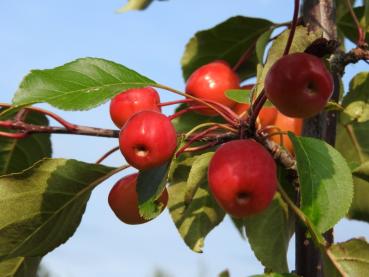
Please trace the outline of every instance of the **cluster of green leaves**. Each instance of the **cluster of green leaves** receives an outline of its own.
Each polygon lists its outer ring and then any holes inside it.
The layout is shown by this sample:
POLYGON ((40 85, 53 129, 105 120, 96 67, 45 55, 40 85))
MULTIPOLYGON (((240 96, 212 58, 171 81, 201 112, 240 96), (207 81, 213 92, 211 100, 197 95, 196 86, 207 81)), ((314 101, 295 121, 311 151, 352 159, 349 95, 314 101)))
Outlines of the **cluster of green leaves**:
MULTIPOLYGON (((74 233, 80 222, 92 190, 100 183, 118 171, 114 168, 72 160, 52 159, 50 137, 46 135, 34 135, 22 140, 0 138, 0 276, 34 276, 41 257, 67 241, 74 233)), ((317 139, 291 136, 294 146, 301 189, 301 211, 309 223, 313 233, 320 234, 326 231, 347 215, 354 219, 369 221, 369 146, 366 136, 369 126, 369 90, 368 73, 360 73, 351 80, 350 89, 341 102, 345 110, 341 113, 336 149, 317 139)), ((181 237, 186 245, 195 252, 202 252, 205 238, 225 218, 225 213, 214 200, 208 188, 207 177, 207 167, 215 149, 192 155, 185 154, 158 168, 140 172, 138 180, 139 211, 145 218, 154 218, 160 209, 155 200, 169 182, 169 211, 181 237)), ((102 104, 120 92, 130 88, 147 86, 164 87, 145 76, 114 62, 96 58, 83 58, 49 70, 34 70, 24 78, 13 100, 16 109, 36 103, 48 103, 62 110, 87 110, 102 104)), ((181 63, 185 80, 197 67, 220 58, 234 65, 247 49, 255 50, 249 59, 236 71, 243 81, 254 76, 257 80, 257 92, 261 91, 267 70, 282 54, 289 31, 282 32, 273 42, 267 55, 265 53, 272 33, 279 25, 264 19, 236 16, 212 28, 196 33, 187 44, 181 63)), ((242 236, 248 240, 255 255, 270 273, 256 276, 296 276, 289 273, 286 256, 290 239, 294 232, 295 213, 278 192, 271 205, 260 214, 244 219, 232 219, 242 236)), ((329 276, 365 276, 369 271, 369 245, 365 240, 354 239, 347 242, 335 244, 321 250, 326 260, 324 269, 329 276)), ((178 132, 187 132, 200 123, 217 120, 191 112, 173 121, 178 132)), ((298 27, 290 52, 303 52, 322 32, 309 32, 303 27, 298 27)), ((354 24, 348 14, 347 8, 338 0, 339 32, 350 38, 354 24)), ((146 8, 151 1, 130 0, 124 10, 146 8)), ((46 118, 34 113, 29 113, 26 120, 34 124, 47 125, 46 118)), ((281 169, 279 181, 286 191, 293 191, 289 181, 281 169)), ((355 10, 366 24, 364 8, 360 7, 355 10)), ((6 119, 11 112, 7 111, 0 114, 0 120, 6 119)), ((229 97, 239 101, 237 93, 227 93, 229 97)), ((229 276, 225 270, 221 276, 229 276)))

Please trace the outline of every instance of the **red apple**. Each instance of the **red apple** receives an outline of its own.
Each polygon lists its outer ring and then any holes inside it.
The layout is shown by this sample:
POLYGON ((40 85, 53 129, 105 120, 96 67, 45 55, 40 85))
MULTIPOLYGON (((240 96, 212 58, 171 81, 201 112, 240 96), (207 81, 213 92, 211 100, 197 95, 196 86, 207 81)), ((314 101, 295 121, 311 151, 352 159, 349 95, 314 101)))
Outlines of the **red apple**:
MULTIPOLYGON (((186 93, 190 94, 198 98, 215 101, 228 107, 233 107, 236 103, 236 102, 228 98, 224 94, 226 90, 233 89, 240 89, 239 83, 240 81, 237 75, 228 64, 224 61, 215 61, 208 64, 206 64, 200 67, 193 72, 188 79, 186 85, 186 93)), ((210 109, 198 110, 199 113, 207 115, 216 115, 217 113, 210 109)), ((200 105, 196 103, 195 105, 200 105)))
MULTIPOLYGON (((119 219, 125 223, 130 224, 140 224, 149 221, 140 216, 138 206, 138 198, 136 190, 137 181, 138 173, 126 176, 121 179, 114 185, 109 194, 108 201, 111 208, 115 214, 119 219)), ((162 205, 162 210, 166 207, 168 200, 168 193, 166 187, 157 201, 162 205)))
POLYGON ((164 163, 172 157, 176 148, 177 142, 176 130, 168 117, 158 112, 152 111, 143 111, 133 115, 124 126, 121 130, 119 140, 120 149, 127 162, 134 167, 140 170, 146 169, 158 166, 164 163))
POLYGON ((265 92, 269 100, 275 105, 277 109, 285 115, 291 117, 307 118, 315 115, 322 111, 332 94, 334 86, 332 76, 325 66, 321 59, 309 54, 303 53, 294 53, 283 57, 276 61, 267 74, 265 80, 265 92))
POLYGON ((161 112, 161 108, 157 105, 160 103, 160 99, 159 95, 156 90, 151 87, 147 87, 143 88, 139 88, 129 89, 117 95, 111 100, 110 107, 110 115, 112 120, 118 128, 121 128, 128 120, 132 115, 140 111, 146 110, 150 110, 154 111, 161 112))
POLYGON ((225 143, 217 149, 209 164, 208 175, 209 186, 214 197, 219 204, 226 212, 235 217, 240 218, 252 215, 260 212, 267 208, 274 196, 277 187, 276 164, 272 157, 265 148, 254 140, 248 139, 246 140, 235 140, 225 143))

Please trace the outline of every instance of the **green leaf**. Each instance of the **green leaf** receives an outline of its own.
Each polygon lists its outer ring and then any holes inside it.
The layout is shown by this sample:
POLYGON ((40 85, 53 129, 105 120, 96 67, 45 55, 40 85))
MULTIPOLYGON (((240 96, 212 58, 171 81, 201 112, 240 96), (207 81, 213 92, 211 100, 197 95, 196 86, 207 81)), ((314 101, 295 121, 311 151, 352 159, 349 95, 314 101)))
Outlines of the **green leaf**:
MULTIPOLYGON (((210 122, 225 123, 224 119, 218 116, 216 117, 202 115, 192 111, 188 112, 187 112, 179 117, 177 117, 172 120, 172 124, 173 124, 178 134, 179 133, 185 133, 189 131, 199 124, 206 123, 210 122)), ((187 105, 183 104, 182 104, 176 109, 176 113, 177 112, 188 107, 187 105)))
POLYGON ((246 239, 247 238, 245 228, 245 224, 244 219, 240 218, 237 218, 231 217, 231 219, 235 227, 239 233, 242 239, 246 239))
POLYGON ((259 64, 263 64, 263 60, 265 51, 271 35, 273 31, 274 30, 269 30, 265 32, 258 38, 256 45, 256 53, 257 59, 259 64))
MULTIPOLYGON (((349 11, 343 16, 341 17, 337 23, 337 26, 340 32, 341 31, 344 35, 344 36, 350 40, 354 43, 356 43, 358 38, 358 33, 356 25, 349 11)), ((359 20, 360 25, 365 28, 364 29, 366 34, 366 39, 365 39, 368 44, 369 40, 368 36, 369 30, 369 26, 365 27, 366 23, 366 19, 364 15, 365 11, 363 6, 359 7, 354 8, 354 13, 355 13, 359 20)))
POLYGON ((344 111, 340 118, 343 125, 345 125, 354 121, 361 123, 369 120, 369 72, 361 72, 354 76, 350 83, 350 88, 348 92, 343 99, 342 105, 345 107, 344 111))
POLYGON ((324 108, 325 111, 336 111, 343 112, 344 110, 344 109, 341 105, 336 102, 332 101, 329 101, 324 108))
POLYGON ((37 270, 40 263, 41 259, 40 257, 19 257, 17 258, 9 259, 2 262, 0 262, 0 276, 5 277, 37 277, 37 270))
POLYGON ((287 273, 282 273, 284 274, 278 273, 264 273, 266 274, 255 275, 249 276, 252 277, 299 277, 298 275, 287 273))
POLYGON ((93 188, 116 172, 111 168, 100 165, 83 163, 74 160, 56 159, 44 159, 22 173, 17 173, 0 177, 0 260, 21 256, 42 256, 66 241, 74 233, 80 222, 90 195, 93 188))
POLYGON ((33 70, 25 77, 17 91, 13 100, 14 105, 29 105, 35 103, 46 102, 58 108, 65 110, 87 110, 102 104, 120 92, 130 88, 143 87, 155 84, 155 82, 122 65, 107 60, 95 58, 82 58, 53 69, 39 70, 33 70))
POLYGON ((354 174, 354 197, 348 216, 349 218, 369 222, 369 182, 365 180, 363 168, 365 168, 365 163, 369 161, 369 139, 368 141, 369 122, 359 123, 355 121, 345 127, 340 124, 338 125, 337 132, 336 147, 349 163, 351 168, 355 170, 355 169, 360 171, 354 174), (360 178, 355 177, 356 174, 361 175, 360 178), (360 166, 364 167, 361 169, 356 169, 360 166), (351 135, 348 135, 350 131, 351 135))
POLYGON ((188 176, 187 182, 187 186, 185 196, 185 204, 188 205, 192 200, 202 182, 207 179, 207 172, 209 163, 214 154, 214 152, 209 152, 195 157, 197 158, 194 160, 188 176))
POLYGON ((230 277, 230 274, 228 270, 225 270, 219 274, 218 277, 230 277))
MULTIPOLYGON (((341 17, 345 15, 349 10, 347 4, 347 0, 336 0, 336 18, 337 22, 340 21, 341 17)), ((353 5, 355 4, 355 0, 350 0, 351 4, 353 5)))
POLYGON ((369 0, 365 0, 363 1, 364 3, 364 15, 365 21, 364 19, 365 24, 364 25, 365 29, 368 29, 369 25, 369 0))
MULTIPOLYGON (((264 81, 267 74, 272 65, 282 56, 286 45, 289 34, 289 30, 285 30, 275 39, 269 51, 266 63, 263 68, 260 72, 259 71, 257 77, 256 90, 256 94, 260 93, 264 87, 264 81)), ((305 27, 301 26, 297 26, 292 44, 289 53, 302 52, 314 41, 322 36, 322 32, 319 30, 314 32, 309 30, 305 27)))
MULTIPOLYGON (((207 182, 207 178, 203 179, 194 196, 190 204, 185 204, 185 195, 187 191, 187 181, 191 168, 191 166, 184 160, 177 165, 170 180, 169 193, 169 200, 168 207, 173 220, 180 234, 187 246, 196 252, 202 252, 202 250, 205 238, 208 233, 223 220, 225 213, 217 204, 210 194, 207 182)), ((191 163, 193 159, 189 158, 191 163)))
POLYGON ((143 10, 147 8, 152 2, 154 0, 128 0, 128 4, 127 2, 124 6, 117 10, 118 13, 123 13, 128 11, 137 10, 143 10))
POLYGON ((241 103, 250 104, 252 90, 242 89, 237 90, 233 89, 235 90, 229 90, 225 91, 225 95, 230 99, 238 103, 241 103))
POLYGON ((342 217, 346 216, 352 201, 353 195, 353 182, 350 169, 345 160, 337 150, 323 141, 318 139, 305 137, 297 137, 289 131, 289 135, 294 147, 300 184, 301 198, 301 209, 315 226, 320 233, 324 232, 335 225, 342 217), (337 205, 338 201, 341 204, 337 205))
MULTIPOLYGON (((33 135, 20 140, 0 137, 0 175, 18 172, 23 170, 29 167, 37 161, 43 158, 51 156, 52 151, 51 147, 50 134, 33 134, 33 135)), ((43 115, 32 112, 27 115, 24 121, 31 124, 48 126, 48 119, 43 115)))
POLYGON ((169 163, 153 168, 145 170, 139 172, 137 184, 136 188, 138 196, 139 208, 140 215, 146 219, 152 219, 158 216, 164 208, 161 203, 159 203, 156 201, 162 193, 166 185, 169 166, 169 163))
MULTIPOLYGON (((256 18, 237 16, 229 19, 219 24, 212 28, 198 32, 190 40, 187 44, 181 61, 184 79, 187 79, 192 72, 199 67, 215 60, 225 60, 231 65, 235 65, 246 50, 254 46, 259 36, 271 28, 273 23, 267 20, 256 18)), ((256 54, 254 53, 250 59, 241 66, 237 72, 243 79, 254 76, 257 62, 256 54)))
POLYGON ((369 244, 363 239, 351 239, 351 240, 341 243, 334 244, 327 249, 327 254, 329 258, 334 266, 342 276, 346 277, 354 277, 369 276, 369 244))
POLYGON ((276 195, 269 207, 261 213, 244 219, 246 230, 246 234, 252 249, 258 259, 263 265, 266 268, 270 271, 281 272, 288 272, 287 253, 289 242, 292 234, 290 231, 291 227, 289 225, 292 223, 287 206, 281 198, 279 194, 276 195))
POLYGON ((362 179, 368 182, 369 182, 369 161, 366 161, 352 171, 353 175, 362 179))

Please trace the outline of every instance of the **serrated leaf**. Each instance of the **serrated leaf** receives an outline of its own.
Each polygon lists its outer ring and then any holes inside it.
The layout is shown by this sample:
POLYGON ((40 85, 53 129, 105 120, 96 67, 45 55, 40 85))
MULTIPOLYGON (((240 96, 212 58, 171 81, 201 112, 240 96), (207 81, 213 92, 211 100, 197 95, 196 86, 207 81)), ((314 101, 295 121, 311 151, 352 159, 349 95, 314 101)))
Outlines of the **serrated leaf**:
MULTIPOLYGON (((51 147, 50 134, 33 134, 33 135, 20 140, 0 137, 0 175, 18 172, 23 170, 29 167, 37 161, 43 158, 51 156, 52 151, 51 147)), ((24 121, 31 124, 48 126, 48 119, 43 115, 32 112, 27 115, 24 121)))
MULTIPOLYGON (((256 87, 256 94, 260 93, 264 87, 264 81, 267 74, 272 65, 281 57, 282 57, 286 44, 289 34, 289 30, 285 30, 274 40, 269 51, 267 59, 262 71, 258 71, 256 87)), ((314 41, 318 38, 320 38, 322 34, 321 30, 316 31, 314 32, 305 27, 301 26, 297 26, 291 47, 289 53, 302 52, 314 41)))
POLYGON ((343 125, 345 125, 354 121, 360 122, 365 122, 369 120, 369 72, 361 72, 354 76, 351 81, 349 91, 345 96, 342 103, 344 109, 343 113, 340 118, 343 125))
POLYGON ((44 159, 22 173, 17 173, 0 177, 0 259, 2 260, 19 256, 42 256, 66 241, 74 233, 80 222, 92 190, 97 185, 115 173, 113 169, 105 166, 85 163, 73 160, 57 159, 44 159))
MULTIPOLYGON (((258 37, 271 28, 273 23, 267 20, 256 18, 237 16, 229 19, 209 29, 198 32, 190 40, 187 44, 183 55, 181 61, 184 79, 187 79, 192 72, 200 66, 216 60, 224 60, 233 66, 237 62, 244 52, 255 44, 258 37)), ((241 76, 241 80, 250 77, 255 76, 255 70, 257 61, 255 52, 250 59, 246 63, 241 66, 237 72, 241 76)))
MULTIPOLYGON (((225 123, 224 119, 218 116, 217 117, 201 115, 201 114, 191 111, 173 119, 172 122, 178 134, 179 133, 185 133, 189 131, 199 124, 206 123, 210 122, 225 123)), ((183 104, 176 109, 176 113, 177 112, 187 107, 187 105, 183 104)))
POLYGON ((291 227, 288 225, 292 222, 289 218, 290 216, 287 206, 277 193, 269 207, 261 213, 244 219, 246 230, 246 234, 251 247, 258 260, 262 263, 264 267, 271 271, 278 272, 288 272, 287 253, 289 242, 291 236, 290 231, 291 227))
POLYGON ((351 240, 341 243, 334 244, 327 249, 327 254, 332 263, 338 271, 343 277, 356 277, 369 276, 369 244, 363 239, 351 239, 351 240))
POLYGON ((318 139, 305 137, 297 137, 289 131, 289 135, 294 147, 300 184, 301 200, 301 209, 315 226, 320 233, 324 232, 335 225, 338 221, 346 215, 352 202, 353 194, 353 182, 350 169, 345 160, 337 150, 323 141, 318 139), (338 201, 341 205, 336 205, 338 201))
MULTIPOLYGON (((369 126, 369 122, 362 123, 352 122, 352 124, 347 125, 346 128, 339 123, 337 131, 336 147, 349 163, 351 168, 354 169, 369 161, 369 142, 368 138, 369 126), (349 137, 348 132, 352 132, 349 137)), ((369 182, 364 180, 366 178, 359 178, 354 176, 354 198, 348 216, 349 218, 369 222, 369 182)))
POLYGON ((97 58, 81 58, 53 69, 39 70, 32 70, 22 81, 12 102, 16 105, 29 105, 35 103, 45 102, 64 110, 87 110, 102 104, 120 92, 135 87, 143 87, 155 84, 155 82, 140 74, 124 66, 111 61, 97 58))
POLYGON ((123 13, 128 11, 137 10, 143 10, 147 8, 152 2, 152 0, 128 0, 128 4, 127 2, 124 6, 117 10, 118 13, 123 13))
MULTIPOLYGON (((349 11, 346 14, 341 17, 337 23, 337 26, 339 30, 343 33, 345 37, 352 41, 354 43, 356 43, 358 38, 358 34, 356 25, 349 11)), ((363 6, 359 7, 354 7, 354 12, 358 18, 359 20, 360 25, 363 27, 366 34, 366 39, 365 39, 368 44, 369 40, 368 36, 369 30, 369 26, 365 26, 365 19, 366 21, 364 14, 365 11, 363 6)))
POLYGON ((269 30, 260 35, 260 36, 257 40, 256 46, 255 49, 258 62, 258 63, 263 64, 263 60, 265 51, 271 35, 273 31, 274 30, 269 30))
POLYGON ((0 276, 5 277, 37 277, 37 272, 41 259, 40 257, 17 257, 19 258, 14 258, 6 260, 2 262, 0 262, 0 276))
POLYGON ((190 204, 186 204, 184 201, 187 188, 187 180, 191 167, 184 163, 179 164, 170 179, 170 185, 168 189, 169 193, 169 201, 168 205, 171 216, 181 236, 188 247, 196 252, 202 252, 202 250, 205 238, 208 233, 223 220, 225 213, 217 204, 210 194, 208 187, 207 180, 202 181, 195 194, 190 204))
POLYGON ((210 161, 214 154, 214 152, 209 152, 195 157, 197 158, 194 160, 189 173, 187 181, 187 186, 185 196, 185 203, 186 205, 190 203, 195 195, 197 190, 201 184, 202 182, 206 180, 207 176, 208 165, 210 161))
POLYGON ((169 167, 169 163, 153 168, 140 171, 138 176, 136 190, 137 190, 140 215, 146 219, 152 219, 158 216, 161 212, 163 208, 161 204, 156 201, 159 198, 163 191, 167 182, 167 178, 169 167))
POLYGON ((225 93, 226 97, 238 103, 250 104, 252 90, 244 89, 240 89, 238 90, 229 90, 225 91, 225 93))

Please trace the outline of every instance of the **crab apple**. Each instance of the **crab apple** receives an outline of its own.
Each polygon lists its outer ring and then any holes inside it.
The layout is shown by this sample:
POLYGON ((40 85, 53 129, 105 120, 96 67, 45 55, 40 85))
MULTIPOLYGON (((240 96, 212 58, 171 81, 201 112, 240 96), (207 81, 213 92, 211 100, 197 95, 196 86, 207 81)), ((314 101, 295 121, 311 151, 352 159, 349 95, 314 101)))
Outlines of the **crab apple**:
POLYGON ((112 120, 118 128, 121 128, 128 120, 132 115, 140 111, 146 110, 150 110, 154 111, 161 112, 161 108, 157 105, 160 103, 160 99, 159 95, 155 89, 151 87, 147 87, 143 88, 137 88, 129 89, 117 95, 111 100, 110 107, 110 115, 112 120))
MULTIPOLYGON (((276 118, 276 119, 273 125, 274 125, 280 129, 280 131, 290 131, 297 135, 301 135, 302 131, 303 121, 301 118, 296 118, 288 117, 283 114, 279 112, 278 111, 276 118)), ((292 143, 288 136, 289 135, 284 134, 282 138, 281 136, 276 134, 270 137, 271 140, 279 144, 283 142, 283 146, 291 153, 293 154, 294 152, 292 143)))
POLYGON ((119 137, 119 144, 121 152, 129 164, 140 170, 146 169, 158 166, 164 163, 172 157, 176 148, 177 140, 176 131, 169 118, 163 114, 153 111, 143 111, 135 114, 130 118, 121 130, 119 137))
POLYGON ((277 187, 276 164, 272 157, 262 145, 251 139, 245 140, 235 140, 225 143, 217 149, 209 164, 208 175, 209 186, 213 196, 219 204, 226 212, 235 217, 241 218, 258 213, 266 209, 273 199, 277 187))
MULTIPOLYGON (((186 86, 186 93, 201 99, 215 101, 228 107, 232 107, 237 103, 232 100, 228 98, 224 94, 226 90, 233 89, 240 89, 239 81, 240 82, 239 78, 229 65, 229 64, 224 61, 215 61, 204 65, 195 70, 190 76, 187 81, 186 86)), ((198 110, 199 113, 207 115, 216 115, 217 113, 210 109, 198 110)), ((195 105, 200 105, 196 103, 195 105)))
POLYGON ((275 62, 268 72, 265 79, 265 93, 268 98, 277 108, 281 112, 287 116, 292 117, 307 118, 315 115, 322 111, 332 94, 334 86, 332 76, 325 66, 321 59, 309 54, 303 53, 296 53, 284 56, 275 62))
MULTIPOLYGON (((108 198, 108 202, 111 208, 117 217, 122 221, 127 224, 141 224, 150 221, 140 216, 139 212, 138 203, 138 199, 136 190, 137 180, 138 174, 136 173, 124 177, 117 182, 113 187, 110 192, 108 198)), ((168 193, 166 187, 160 196, 157 201, 161 204, 162 211, 166 207, 168 200, 168 193)))

